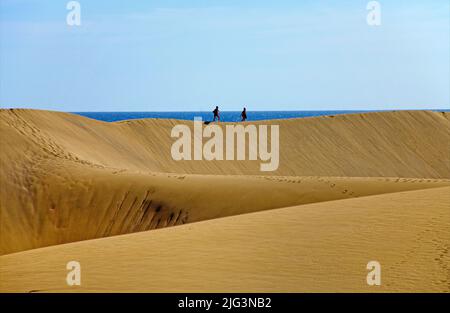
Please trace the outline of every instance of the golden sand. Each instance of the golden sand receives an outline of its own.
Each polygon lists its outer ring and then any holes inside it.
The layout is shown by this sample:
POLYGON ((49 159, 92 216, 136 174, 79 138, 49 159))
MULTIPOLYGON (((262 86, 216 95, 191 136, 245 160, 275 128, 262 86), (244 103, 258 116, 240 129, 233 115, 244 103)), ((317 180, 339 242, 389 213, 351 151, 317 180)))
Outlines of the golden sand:
POLYGON ((280 166, 276 172, 259 172, 259 161, 173 161, 170 156, 170 130, 175 124, 184 123, 192 127, 192 122, 171 120, 140 120, 106 123, 66 113, 30 110, 0 110, 1 162, 0 175, 0 291, 339 291, 450 291, 449 269, 450 225, 450 122, 448 113, 421 111, 386 112, 259 122, 280 125, 280 166), (66 262, 77 259, 82 265, 83 283, 79 288, 65 285, 66 262), (382 285, 374 288, 366 284, 366 264, 371 260, 378 260, 382 267, 382 285))

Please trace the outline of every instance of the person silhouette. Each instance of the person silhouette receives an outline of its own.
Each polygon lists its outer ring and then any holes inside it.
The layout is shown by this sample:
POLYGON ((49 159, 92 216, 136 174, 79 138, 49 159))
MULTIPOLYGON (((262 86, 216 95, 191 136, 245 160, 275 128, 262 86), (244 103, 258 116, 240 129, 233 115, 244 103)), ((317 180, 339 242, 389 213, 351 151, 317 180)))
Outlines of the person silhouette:
POLYGON ((241 114, 241 121, 244 122, 245 122, 247 118, 246 109, 244 106, 242 113, 241 114))
POLYGON ((220 120, 219 109, 217 105, 216 108, 212 111, 214 115, 214 117, 213 121, 217 120, 215 119, 217 118, 219 122, 220 120))

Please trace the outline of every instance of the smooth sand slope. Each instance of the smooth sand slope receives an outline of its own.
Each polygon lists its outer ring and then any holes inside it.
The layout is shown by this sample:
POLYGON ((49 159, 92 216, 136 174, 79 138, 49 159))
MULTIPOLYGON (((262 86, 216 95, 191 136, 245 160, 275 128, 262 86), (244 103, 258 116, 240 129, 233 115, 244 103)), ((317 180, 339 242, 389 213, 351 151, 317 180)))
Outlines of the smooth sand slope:
POLYGON ((41 292, 80 291, 146 291, 173 292, 194 291, 278 292, 343 291, 371 292, 403 291, 450 292, 450 216, 449 211, 450 187, 404 192, 298 206, 212 220, 158 230, 43 248, 0 257, 1 284, 0 291, 41 292), (81 263, 81 286, 69 287, 65 282, 67 261, 76 260, 81 263), (381 286, 369 286, 366 282, 366 264, 373 259, 381 263, 381 286))
POLYGON ((449 185, 449 180, 437 178, 450 177, 446 151, 441 146, 450 127, 446 114, 431 112, 393 112, 317 118, 300 120, 272 121, 280 124, 280 169, 271 175, 294 171, 297 176, 250 176, 254 171, 254 162, 230 161, 218 162, 212 161, 176 162, 170 158, 170 127, 182 121, 152 120, 141 120, 116 123, 104 123, 65 113, 28 110, 1 110, 0 114, 2 147, 1 158, 1 232, 0 253, 4 254, 51 245, 152 229, 238 214, 316 202, 449 185), (369 177, 305 177, 305 173, 318 175, 324 172, 354 176, 365 174, 369 177), (373 178, 384 173, 412 177, 420 174, 428 178, 373 178), (401 125, 406 130, 388 135, 384 130, 387 124, 391 130, 401 125), (168 166, 181 172, 169 174, 162 173, 168 166), (223 173, 239 173, 232 176, 218 175, 223 173), (185 173, 205 173, 217 175, 190 174, 185 173), (328 142, 319 148, 314 145, 328 142), (410 139, 405 133, 413 133, 410 139))

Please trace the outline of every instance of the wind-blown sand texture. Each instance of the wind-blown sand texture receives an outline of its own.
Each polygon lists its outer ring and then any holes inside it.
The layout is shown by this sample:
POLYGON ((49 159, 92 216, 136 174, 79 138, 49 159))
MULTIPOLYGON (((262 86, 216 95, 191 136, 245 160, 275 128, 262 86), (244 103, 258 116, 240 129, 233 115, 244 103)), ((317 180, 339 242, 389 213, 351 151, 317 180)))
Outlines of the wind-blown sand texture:
POLYGON ((310 118, 254 122, 280 125, 280 166, 276 172, 259 172, 260 161, 173 161, 170 155, 172 126, 181 123, 194 126, 190 121, 148 119, 106 123, 67 113, 17 109, 0 111, 0 254, 0 291, 294 291, 450 291, 450 148, 450 114, 440 112, 408 111, 355 114, 310 118), (82 265, 82 286, 70 287, 65 284, 66 262, 77 259, 82 265), (366 284, 366 264, 372 260, 380 261, 382 268, 382 286, 373 288, 366 284))

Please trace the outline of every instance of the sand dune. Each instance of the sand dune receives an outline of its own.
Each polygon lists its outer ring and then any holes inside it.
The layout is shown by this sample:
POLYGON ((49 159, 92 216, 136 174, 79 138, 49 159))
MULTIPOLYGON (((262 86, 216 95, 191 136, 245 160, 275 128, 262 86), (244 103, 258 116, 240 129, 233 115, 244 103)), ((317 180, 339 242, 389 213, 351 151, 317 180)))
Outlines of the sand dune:
MULTIPOLYGON (((424 111, 400 111, 375 113, 340 115, 324 117, 254 122, 254 124, 280 124, 280 165, 277 171, 264 173, 264 175, 291 176, 381 177, 426 178, 450 178, 450 163, 449 150, 442 147, 450 139, 450 124, 447 113, 424 111)), ((67 113, 16 109, 18 110, 0 110, 0 127, 4 144, 10 148, 7 156, 27 157, 33 160, 38 156, 45 158, 56 157, 61 160, 66 160, 92 166, 131 170, 142 172, 165 172, 193 174, 247 174, 260 175, 259 161, 242 161, 238 162, 222 161, 197 162, 172 160, 170 156, 170 148, 175 139, 170 137, 172 127, 180 123, 192 126, 192 121, 163 120, 154 119, 134 120, 112 123, 102 122, 67 113)))
POLYGON ((450 286, 450 216, 449 212, 450 186, 424 190, 403 192, 298 206, 218 219, 158 230, 43 248, 0 257, 0 269, 2 276, 0 291, 40 292, 71 291, 139 291, 184 292, 189 291, 284 292, 339 291, 376 292, 401 291, 450 292, 450 286), (65 284, 66 264, 70 259, 81 263, 81 286, 70 287, 65 284), (366 282, 366 264, 374 259, 381 264, 381 286, 369 286, 366 282))
POLYGON ((450 180, 422 179, 364 178, 314 177, 259 177, 208 175, 189 175, 124 173, 116 173, 97 168, 88 170, 83 166, 66 166, 62 169, 56 168, 51 171, 41 172, 35 171, 33 178, 39 177, 39 183, 29 187, 30 193, 15 189, 14 185, 9 182, 4 183, 3 205, 9 209, 2 212, 2 250, 7 253, 57 244, 159 228, 227 216, 302 204, 408 190, 431 188, 450 185, 450 180))
MULTIPOLYGON (((104 123, 65 113, 27 110, 1 110, 1 123, 2 145, 9 148, 2 151, 1 199, 2 231, 0 250, 2 254, 52 245, 152 229, 238 214, 309 203, 449 185, 449 180, 429 178, 448 177, 448 162, 428 162, 436 156, 445 161, 445 151, 438 145, 428 147, 423 133, 416 132, 415 150, 409 150, 381 135, 380 131, 370 133, 369 129, 381 129, 388 121, 393 125, 400 123, 410 131, 425 119, 424 133, 434 132, 434 141, 444 140, 449 121, 440 113, 421 112, 379 113, 298 120, 277 121, 282 127, 280 170, 276 174, 295 171, 296 176, 251 176, 252 161, 207 161, 183 162, 191 166, 181 165, 170 158, 170 127, 181 121, 141 120, 116 123, 104 123), (424 179, 358 177, 304 177, 305 172, 317 175, 324 171, 356 175, 372 171, 374 175, 383 173, 385 168, 399 163, 388 159, 404 154, 409 151, 411 160, 421 160, 405 167, 403 174, 412 177, 425 170, 424 179), (381 145, 374 156, 358 147, 357 135, 362 146, 365 141, 379 141, 381 145), (299 132, 317 141, 329 141, 321 153, 299 132), (360 153, 346 153, 347 158, 333 159, 333 154, 343 154, 345 150, 356 151, 360 153), (168 168, 180 170, 177 174, 161 173, 168 168), (370 125, 366 133, 360 133, 359 125, 370 125), (316 160, 308 164, 304 163, 311 153, 316 160), (385 167, 371 162, 370 158, 384 162, 385 167), (221 172, 242 174, 230 176, 217 175, 221 172), (363 167, 357 158, 368 158, 363 167), (185 172, 207 173, 216 175, 186 174, 185 172), (354 138, 347 144, 343 143, 349 136, 354 138), (331 141, 344 144, 330 146, 331 141), (342 133, 330 131, 333 126, 342 133), (323 139, 315 138, 324 132, 323 139), (350 160, 351 168, 345 164, 350 160), (329 160, 321 160, 325 155, 329 160), (293 138, 300 138, 299 143, 293 138), (421 165, 426 161, 427 167, 421 165)), ((401 134, 397 138, 412 144, 413 140, 401 134)), ((392 174, 401 168, 400 164, 392 174)))
POLYGON ((280 166, 275 172, 259 172, 260 161, 173 161, 170 155, 172 126, 181 123, 193 127, 192 121, 160 120, 153 119, 106 123, 67 113, 30 110, 0 110, 0 255, 1 291, 335 291, 449 291, 448 261, 450 168, 450 122, 448 113, 423 111, 386 112, 260 122, 255 124, 277 124, 280 128, 280 166), (69 289, 64 285, 65 267, 68 257, 85 263, 82 289, 69 289), (383 286, 378 289, 365 285, 365 266, 369 260, 379 260, 383 266, 383 286))

